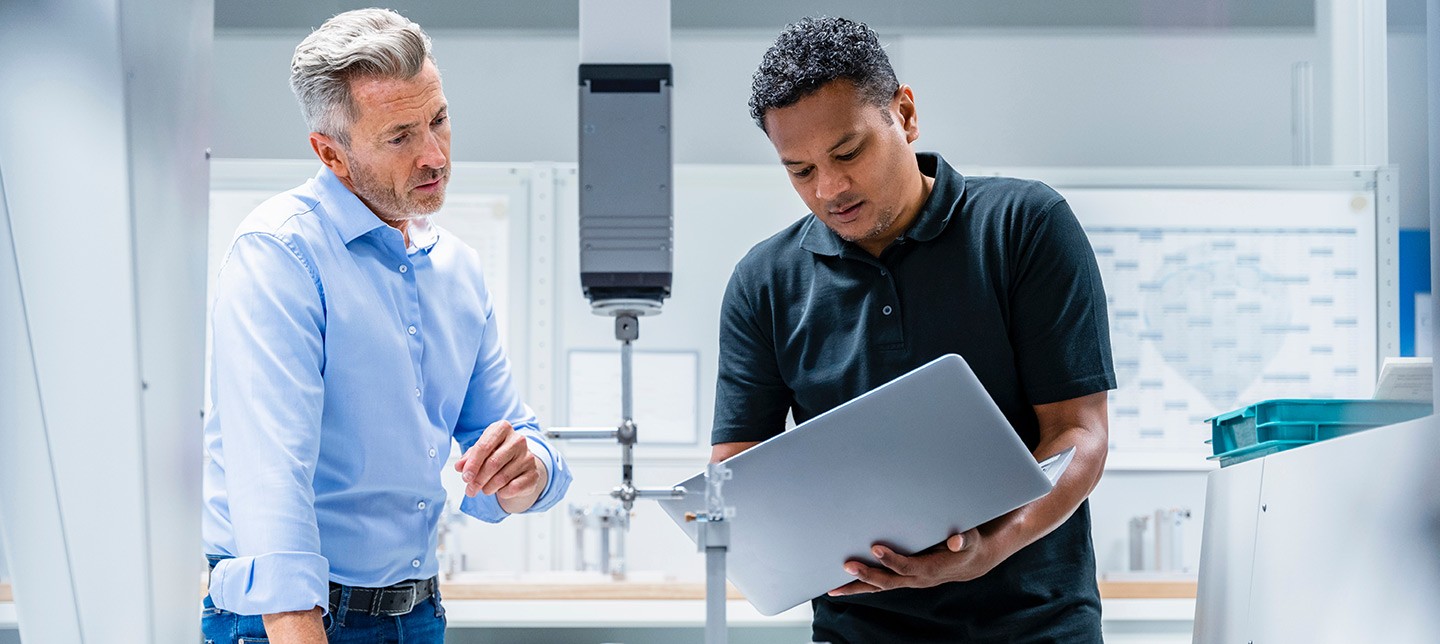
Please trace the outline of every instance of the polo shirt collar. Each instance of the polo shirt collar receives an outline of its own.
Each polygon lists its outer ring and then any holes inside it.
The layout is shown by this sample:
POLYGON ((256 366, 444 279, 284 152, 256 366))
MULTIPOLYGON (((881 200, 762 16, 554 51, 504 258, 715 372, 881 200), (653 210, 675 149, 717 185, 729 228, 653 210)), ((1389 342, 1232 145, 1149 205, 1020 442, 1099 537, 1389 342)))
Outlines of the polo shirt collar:
POLYGON ((314 179, 316 195, 323 207, 325 213, 340 234, 343 243, 347 244, 373 230, 387 226, 352 192, 338 178, 328 167, 322 167, 314 179))
MULTIPOLYGON (((921 242, 933 240, 945 229, 958 206, 964 189, 964 177, 957 172, 937 153, 921 152, 916 155, 921 172, 935 179, 930 192, 915 220, 900 237, 921 242)), ((799 242, 803 249, 819 255, 839 256, 848 244, 813 214, 806 223, 799 242)))

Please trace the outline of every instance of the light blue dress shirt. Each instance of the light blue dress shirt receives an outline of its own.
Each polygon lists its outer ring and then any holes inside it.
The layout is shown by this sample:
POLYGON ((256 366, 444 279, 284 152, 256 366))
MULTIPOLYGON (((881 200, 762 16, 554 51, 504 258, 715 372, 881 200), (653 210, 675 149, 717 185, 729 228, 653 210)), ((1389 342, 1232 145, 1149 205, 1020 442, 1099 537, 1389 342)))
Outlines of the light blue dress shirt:
MULTIPOLYGON (((495 421, 507 418, 549 470, 549 483, 530 512, 551 508, 563 497, 572 479, 567 464, 539 433, 535 414, 518 398, 506 353, 498 341, 493 299, 486 289, 477 252, 440 227, 417 220, 408 249, 400 232, 382 222, 326 168, 313 179, 260 205, 241 224, 218 274, 212 317, 211 403, 206 415, 203 535, 207 554, 230 555, 211 572, 210 593, 216 607, 242 614, 265 614, 327 606, 329 581, 372 588, 437 575, 437 523, 446 502, 440 476, 454 441, 466 450, 495 421)), ((461 511, 485 521, 498 522, 507 516, 492 495, 462 499, 461 511)))

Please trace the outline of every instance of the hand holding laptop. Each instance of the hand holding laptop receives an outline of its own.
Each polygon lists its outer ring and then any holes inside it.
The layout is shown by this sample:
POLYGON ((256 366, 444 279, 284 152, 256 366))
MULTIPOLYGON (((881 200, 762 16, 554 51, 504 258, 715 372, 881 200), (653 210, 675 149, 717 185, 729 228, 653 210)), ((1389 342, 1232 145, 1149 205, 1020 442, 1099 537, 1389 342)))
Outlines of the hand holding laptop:
POLYGON ((928 588, 952 581, 967 581, 979 577, 998 565, 1000 560, 990 556, 984 545, 984 539, 979 528, 973 528, 965 532, 951 536, 941 544, 910 556, 903 555, 882 544, 872 545, 871 554, 882 566, 876 567, 854 560, 846 562, 844 567, 847 573, 857 577, 855 581, 830 591, 829 596, 840 596, 901 588, 928 588))
MULTIPOLYGON (((1047 494, 1053 485, 963 359, 951 353, 727 460, 734 477, 725 484, 725 503, 737 510, 730 528, 729 578, 762 614, 772 615, 827 592, 868 592, 897 586, 929 586, 984 574, 1004 559, 1011 544, 987 543, 982 525, 1047 494), (856 479, 853 468, 855 453, 864 453, 868 464, 886 471, 908 471, 912 475, 856 479)), ((692 540, 696 538, 694 524, 684 521, 685 512, 702 511, 703 493, 659 502, 663 509, 692 540)), ((704 491, 703 476, 697 475, 679 484, 688 490, 704 491)))
MULTIPOLYGON (((839 596, 900 588, 926 588, 952 581, 967 581, 975 579, 987 573, 1005 559, 989 548, 980 527, 976 527, 959 534, 954 534, 942 543, 910 556, 903 555, 883 544, 875 544, 871 549, 871 554, 881 567, 872 566, 860 561, 847 561, 845 571, 858 579, 831 591, 827 595, 839 596)), ((1040 469, 1054 486, 1073 458, 1076 450, 1072 447, 1040 463, 1040 469)))

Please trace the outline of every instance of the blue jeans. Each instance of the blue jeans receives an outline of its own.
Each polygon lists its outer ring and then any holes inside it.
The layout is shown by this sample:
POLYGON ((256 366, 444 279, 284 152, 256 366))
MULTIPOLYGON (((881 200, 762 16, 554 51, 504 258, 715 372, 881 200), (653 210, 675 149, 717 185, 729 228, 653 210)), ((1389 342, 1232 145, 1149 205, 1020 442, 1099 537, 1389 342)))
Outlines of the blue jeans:
MULTIPOLYGON (((350 590, 346 588, 341 591, 338 607, 324 616, 323 621, 328 641, 333 644, 443 644, 446 620, 438 592, 403 616, 374 616, 367 613, 347 611, 350 590)), ((268 642, 261 615, 241 615, 216 608, 208 595, 203 599, 202 630, 205 644, 239 644, 268 642)), ((212 568, 222 557, 208 556, 212 568)))

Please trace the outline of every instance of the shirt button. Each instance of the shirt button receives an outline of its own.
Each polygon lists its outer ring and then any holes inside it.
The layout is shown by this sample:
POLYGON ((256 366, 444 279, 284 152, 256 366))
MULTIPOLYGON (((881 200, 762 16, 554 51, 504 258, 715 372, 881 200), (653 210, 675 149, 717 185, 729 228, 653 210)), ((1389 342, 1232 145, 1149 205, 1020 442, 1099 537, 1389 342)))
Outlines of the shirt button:
POLYGON ((420 567, 421 562, 417 559, 411 561, 412 568, 416 568, 420 567))
POLYGON ((892 313, 892 306, 887 305, 882 308, 883 315, 888 316, 892 313))
POLYGON ((425 501, 420 501, 417 505, 418 510, 423 510, 425 509, 427 505, 425 501))
POLYGON ((408 335, 415 335, 417 332, 417 328, 412 325, 407 328, 408 335))
POLYGON ((415 388, 414 393, 417 398, 421 396, 421 391, 419 388, 415 388))
POLYGON ((429 450, 429 457, 434 459, 437 455, 437 451, 434 447, 429 450))
POLYGON ((399 265, 398 268, 399 272, 403 274, 404 273, 408 272, 408 266, 404 265, 399 265))
POLYGON ((882 269, 879 273, 882 276, 887 276, 887 271, 882 269))

